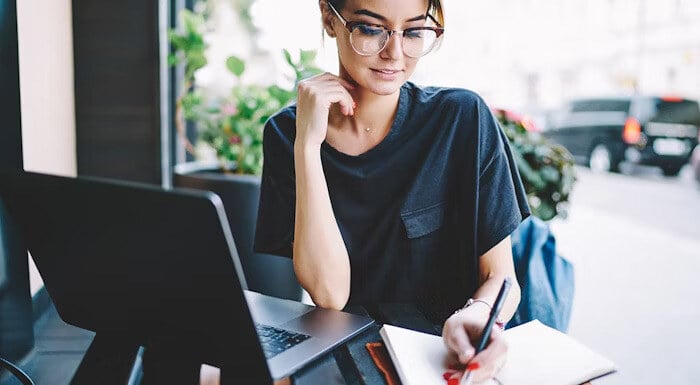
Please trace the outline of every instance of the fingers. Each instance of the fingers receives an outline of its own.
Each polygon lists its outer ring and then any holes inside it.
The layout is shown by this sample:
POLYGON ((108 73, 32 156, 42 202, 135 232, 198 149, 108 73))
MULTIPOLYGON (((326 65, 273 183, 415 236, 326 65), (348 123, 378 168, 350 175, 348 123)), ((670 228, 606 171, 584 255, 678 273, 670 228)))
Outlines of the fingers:
POLYGON ((344 79, 340 77, 330 74, 326 73, 329 75, 339 81, 343 86, 344 87, 349 90, 353 90, 355 89, 355 85, 344 79))
POLYGON ((324 73, 300 82, 298 86, 298 98, 302 103, 305 101, 317 105, 323 105, 326 109, 330 109, 331 105, 335 103, 339 103, 341 112, 345 115, 353 115, 356 105, 349 91, 355 89, 355 86, 346 80, 329 73, 324 73))
POLYGON ((461 323, 454 317, 447 320, 443 329, 443 339, 449 350, 456 354, 460 363, 465 364, 474 357, 475 349, 471 344, 469 336, 466 330, 461 323))
POLYGON ((216 367, 205 364, 202 364, 200 368, 200 385, 220 385, 220 369, 216 367))
POLYGON ((472 367, 474 374, 474 379, 477 383, 494 377, 505 363, 507 355, 508 346, 505 340, 502 336, 500 329, 494 328, 486 348, 472 358, 468 365, 472 367))
POLYGON ((333 82, 337 82, 341 84, 345 89, 351 90, 355 89, 355 85, 348 81, 336 75, 327 72, 322 74, 317 75, 309 79, 310 80, 316 81, 333 82))
POLYGON ((485 349, 475 355, 475 349, 471 342, 477 338, 469 338, 470 335, 477 336, 482 332, 481 327, 476 327, 477 324, 481 326, 481 321, 472 322, 472 318, 465 314, 458 313, 450 317, 445 323, 443 329, 443 340, 450 351, 458 357, 459 362, 469 370, 473 372, 472 376, 475 383, 479 383, 485 381, 494 377, 505 363, 508 347, 506 342, 502 335, 502 331, 497 327, 492 329, 490 337, 485 349))
POLYGON ((332 88, 325 91, 320 91, 325 93, 326 101, 327 99, 325 106, 330 109, 333 103, 337 103, 340 105, 341 113, 347 116, 354 115, 355 103, 351 96, 346 92, 341 91, 332 88))

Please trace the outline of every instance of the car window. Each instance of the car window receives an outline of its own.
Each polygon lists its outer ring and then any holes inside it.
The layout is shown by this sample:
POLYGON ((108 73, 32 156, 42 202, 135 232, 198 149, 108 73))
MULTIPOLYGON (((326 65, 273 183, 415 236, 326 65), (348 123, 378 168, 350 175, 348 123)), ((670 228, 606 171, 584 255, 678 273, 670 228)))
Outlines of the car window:
POLYGON ((700 109, 697 102, 688 100, 674 101, 666 101, 660 98, 657 102, 656 109, 657 113, 653 120, 659 122, 690 124, 700 126, 700 109))
POLYGON ((602 99, 596 99, 594 100, 585 100, 575 101, 571 103, 570 110, 572 112, 628 112, 630 105, 630 101, 626 100, 602 99))
POLYGON ((657 111, 657 98, 638 98, 633 102, 631 106, 630 115, 636 118, 641 122, 645 122, 649 121, 653 119, 657 111))

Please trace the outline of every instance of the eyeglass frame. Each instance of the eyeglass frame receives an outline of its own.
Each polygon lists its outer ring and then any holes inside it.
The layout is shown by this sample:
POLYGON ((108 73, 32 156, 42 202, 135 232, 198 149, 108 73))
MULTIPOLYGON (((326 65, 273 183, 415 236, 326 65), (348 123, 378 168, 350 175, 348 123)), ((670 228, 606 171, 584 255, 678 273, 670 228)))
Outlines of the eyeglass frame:
POLYGON ((359 21, 349 21, 342 16, 328 0, 326 3, 337 17, 338 17, 350 34, 352 34, 353 30, 359 26, 363 25, 382 28, 387 33, 387 37, 383 46, 383 47, 373 54, 367 54, 359 52, 350 41, 350 45, 357 54, 363 56, 373 56, 378 54, 386 48, 391 37, 395 33, 400 33, 402 40, 402 50, 405 56, 413 57, 406 54, 403 48, 403 39, 407 31, 426 30, 430 30, 436 33, 436 39, 430 49, 421 55, 413 58, 418 58, 426 55, 434 49, 436 43, 440 38, 444 32, 444 29, 438 21, 433 16, 426 12, 426 19, 430 18, 432 22, 436 24, 437 27, 412 27, 401 30, 392 30, 383 25, 370 23, 359 21))

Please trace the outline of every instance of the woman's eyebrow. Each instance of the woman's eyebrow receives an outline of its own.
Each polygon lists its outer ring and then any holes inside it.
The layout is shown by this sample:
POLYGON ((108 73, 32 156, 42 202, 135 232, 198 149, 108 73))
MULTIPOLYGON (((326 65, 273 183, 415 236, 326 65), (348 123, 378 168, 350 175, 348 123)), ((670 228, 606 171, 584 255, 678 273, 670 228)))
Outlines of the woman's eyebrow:
MULTIPOLYGON (((355 10, 354 14, 360 15, 364 15, 380 20, 385 21, 388 19, 387 18, 383 16, 373 12, 366 9, 360 9, 356 11, 355 10)), ((424 20, 426 19, 426 15, 420 15, 406 20, 406 22, 410 22, 424 20)))

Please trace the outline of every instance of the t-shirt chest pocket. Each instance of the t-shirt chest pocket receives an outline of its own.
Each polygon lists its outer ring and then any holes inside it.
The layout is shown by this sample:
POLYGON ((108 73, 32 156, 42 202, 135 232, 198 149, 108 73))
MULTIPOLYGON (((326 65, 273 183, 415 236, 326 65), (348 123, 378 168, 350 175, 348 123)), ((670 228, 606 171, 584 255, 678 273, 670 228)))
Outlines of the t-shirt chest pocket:
POLYGON ((406 233, 408 239, 410 252, 413 258, 417 258, 428 256, 432 256, 440 252, 442 229, 445 223, 445 202, 440 202, 429 206, 401 213, 401 218, 405 227, 406 233))

